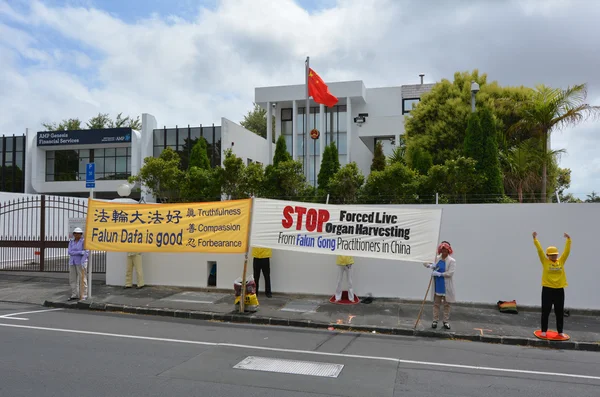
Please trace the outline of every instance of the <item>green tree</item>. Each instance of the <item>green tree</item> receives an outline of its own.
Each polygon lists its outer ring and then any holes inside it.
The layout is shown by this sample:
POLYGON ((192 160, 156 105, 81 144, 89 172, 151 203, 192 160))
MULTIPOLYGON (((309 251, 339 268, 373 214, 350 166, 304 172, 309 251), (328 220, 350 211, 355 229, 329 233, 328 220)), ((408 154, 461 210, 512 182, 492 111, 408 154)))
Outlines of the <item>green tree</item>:
POLYGON ((437 193, 441 195, 440 202, 455 202, 466 203, 473 200, 468 200, 468 195, 473 189, 477 190, 483 179, 476 169, 476 161, 471 158, 461 156, 454 160, 448 160, 442 165, 435 165, 431 167, 427 176, 422 180, 422 184, 426 188, 421 191, 428 196, 437 193))
POLYGON ((464 143, 464 155, 475 160, 479 163, 478 168, 481 167, 481 161, 484 156, 484 136, 479 115, 476 111, 469 115, 464 143))
POLYGON ((405 165, 399 163, 395 163, 386 168, 382 171, 374 171, 370 173, 360 195, 360 199, 363 203, 376 204, 389 204, 412 203, 416 202, 418 198, 418 193, 421 182, 421 176, 416 172, 405 165))
POLYGON ((275 151, 273 159, 273 165, 276 166, 280 163, 287 161, 292 160, 292 156, 288 153, 287 146, 284 135, 280 135, 278 139, 277 139, 275 151))
POLYGON ((302 162, 291 160, 280 162, 277 166, 271 165, 267 166, 265 170, 265 197, 278 199, 302 201, 312 200, 314 195, 314 190, 307 182, 303 170, 302 162))
POLYGON ((538 85, 534 91, 530 93, 526 100, 515 103, 521 118, 510 127, 509 133, 516 134, 528 133, 540 140, 543 149, 542 168, 541 201, 548 202, 548 168, 550 160, 546 155, 549 148, 549 140, 551 133, 565 127, 579 124, 588 117, 600 115, 600 106, 593 106, 586 103, 587 89, 585 84, 581 84, 570 87, 565 90, 553 88, 543 85, 538 85))
POLYGON ((138 115, 135 119, 134 119, 129 116, 123 118, 122 113, 118 113, 115 120, 110 123, 111 128, 115 128, 128 127, 141 132, 142 124, 138 115))
MULTIPOLYGON (((519 116, 514 104, 526 99, 532 89, 521 87, 500 87, 497 82, 488 83, 486 75, 476 71, 470 72, 455 73, 453 82, 445 79, 434 85, 430 92, 422 96, 419 106, 412 110, 406 119, 405 123, 407 146, 420 146, 432 155, 434 164, 444 164, 447 159, 455 159, 464 154, 463 145, 467 129, 468 120, 471 114, 471 81, 475 81, 481 86, 476 98, 477 109, 485 107, 493 110, 497 120, 497 126, 501 136, 517 120, 519 116)), ((513 141, 503 141, 500 148, 504 148, 504 144, 512 147, 513 141)))
POLYGON ((481 159, 476 159, 480 165, 480 168, 483 179, 482 189, 480 191, 484 196, 484 201, 493 202, 497 202, 501 201, 504 194, 502 172, 499 159, 499 152, 497 139, 496 126, 492 112, 488 108, 484 108, 479 111, 481 115, 481 127, 483 138, 482 155, 481 159))
POLYGON ((566 190, 569 189, 571 182, 571 170, 564 168, 558 168, 558 174, 559 174, 557 179, 558 185, 556 192, 557 192, 561 202, 567 202, 568 200, 566 190))
POLYGON ((339 171, 341 166, 339 160, 339 153, 335 142, 331 142, 331 144, 326 146, 324 149, 321 165, 319 172, 317 181, 319 190, 326 192, 328 191, 329 182, 334 175, 339 171))
POLYGON ((211 168, 210 161, 208 155, 208 145, 206 139, 200 137, 197 141, 192 148, 190 155, 188 169, 191 169, 192 167, 196 167, 207 170, 211 168))
POLYGON ((600 196, 598 196, 593 190, 592 193, 588 195, 585 201, 587 203, 600 203, 600 196))
POLYGON ((358 195, 365 179, 361 171, 355 162, 351 162, 338 170, 332 177, 329 182, 330 202, 340 204, 353 204, 357 202, 358 195))
POLYGON ((222 192, 233 200, 247 197, 246 196, 244 190, 244 175, 246 171, 246 167, 242 159, 233 154, 231 149, 227 149, 225 152, 225 157, 223 163, 223 179, 222 192))
POLYGON ((433 159, 432 155, 421 147, 415 146, 410 148, 407 152, 408 160, 408 165, 422 175, 426 175, 433 164, 433 159))
POLYGON ((243 178, 243 191, 246 197, 261 197, 264 191, 265 177, 265 171, 263 165, 259 163, 254 162, 246 166, 243 178))
MULTIPOLYGON (((99 113, 86 122, 87 129, 98 129, 113 128, 128 127, 140 131, 142 126, 139 116, 135 119, 134 119, 129 116, 123 117, 121 112, 118 114, 115 120, 112 120, 108 113, 99 113)), ((41 123, 47 131, 56 131, 79 130, 85 129, 82 126, 82 122, 77 118, 64 120, 59 123, 41 123)))
POLYGON ((397 163, 401 163, 406 164, 406 142, 404 136, 399 136, 399 142, 397 142, 394 148, 392 154, 388 158, 389 164, 397 163))
POLYGON ((221 201, 221 189, 223 182, 223 169, 219 167, 205 169, 197 167, 189 167, 191 168, 183 173, 183 180, 180 184, 181 189, 180 194, 180 200, 186 202, 196 202, 217 201, 221 201))
POLYGON ((381 142, 377 141, 375 145, 373 158, 372 161, 371 167, 371 171, 382 171, 385 169, 386 165, 386 158, 383 151, 383 146, 381 142))
POLYGON ((98 115, 91 118, 86 124, 88 129, 101 129, 110 128, 112 121, 108 114, 99 113, 98 115))
POLYGON ((141 168, 138 174, 129 178, 130 183, 139 183, 144 192, 151 194, 160 202, 168 202, 180 200, 180 184, 185 174, 179 169, 180 159, 176 152, 170 148, 166 148, 158 158, 148 157, 144 159, 144 164, 141 168))
POLYGON ((59 123, 42 123, 43 127, 48 131, 60 131, 77 130, 81 130, 81 121, 76 118, 74 119, 70 119, 64 120, 59 123))
POLYGON ((534 157, 536 148, 532 144, 531 139, 522 143, 510 149, 505 160, 507 165, 504 177, 505 183, 511 188, 516 190, 519 202, 523 204, 523 198, 524 192, 530 191, 533 187, 537 185, 539 181, 534 157))
MULTIPOLYGON (((253 132, 261 137, 266 138, 267 134, 267 113, 266 109, 261 108, 258 104, 254 103, 253 106, 253 110, 248 112, 244 117, 244 120, 239 123, 248 130, 253 132)), ((274 143, 276 122, 275 116, 272 116, 273 141, 274 143)))

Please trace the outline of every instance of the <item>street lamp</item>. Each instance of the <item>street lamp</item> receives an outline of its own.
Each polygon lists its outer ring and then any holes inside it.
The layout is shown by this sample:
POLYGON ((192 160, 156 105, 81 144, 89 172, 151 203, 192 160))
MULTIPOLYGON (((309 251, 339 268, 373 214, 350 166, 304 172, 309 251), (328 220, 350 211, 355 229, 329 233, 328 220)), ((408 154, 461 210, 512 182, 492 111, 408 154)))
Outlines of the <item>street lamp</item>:
POLYGON ((480 89, 479 84, 474 81, 472 81, 471 84, 471 104, 473 114, 475 111, 475 96, 477 92, 479 92, 480 89))
POLYGON ((122 197, 126 197, 130 195, 131 193, 131 186, 128 184, 120 184, 117 189, 117 193, 122 197))

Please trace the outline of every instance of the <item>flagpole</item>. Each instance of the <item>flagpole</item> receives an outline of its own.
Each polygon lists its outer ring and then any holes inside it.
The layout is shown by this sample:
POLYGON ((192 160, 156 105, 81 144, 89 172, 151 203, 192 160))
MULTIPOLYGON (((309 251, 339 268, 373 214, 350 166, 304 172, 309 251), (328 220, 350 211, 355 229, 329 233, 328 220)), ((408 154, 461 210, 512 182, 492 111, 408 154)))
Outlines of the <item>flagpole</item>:
POLYGON ((304 135, 304 164, 305 168, 304 171, 307 181, 310 181, 309 164, 309 131, 308 129, 310 113, 309 92, 309 62, 309 57, 307 56, 305 64, 306 66, 305 74, 306 88, 306 99, 305 112, 304 135))

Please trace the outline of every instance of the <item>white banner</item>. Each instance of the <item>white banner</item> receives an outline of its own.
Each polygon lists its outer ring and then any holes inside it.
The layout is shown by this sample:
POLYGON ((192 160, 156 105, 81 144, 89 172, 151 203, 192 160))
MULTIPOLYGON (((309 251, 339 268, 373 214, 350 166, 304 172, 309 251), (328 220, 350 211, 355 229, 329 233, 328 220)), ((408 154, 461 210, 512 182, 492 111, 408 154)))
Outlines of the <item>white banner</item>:
POLYGON ((434 259, 439 237, 442 213, 442 209, 420 209, 389 205, 332 205, 263 199, 254 199, 250 246, 312 253, 356 256, 418 262, 430 262, 434 259))

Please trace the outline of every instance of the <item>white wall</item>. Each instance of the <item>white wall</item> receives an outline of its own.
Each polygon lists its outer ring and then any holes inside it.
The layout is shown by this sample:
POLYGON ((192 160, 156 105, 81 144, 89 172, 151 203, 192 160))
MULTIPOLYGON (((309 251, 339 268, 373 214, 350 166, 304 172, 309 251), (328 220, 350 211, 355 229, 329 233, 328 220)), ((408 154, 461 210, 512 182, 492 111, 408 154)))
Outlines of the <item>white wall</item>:
MULTIPOLYGON (((141 163, 140 168, 143 166, 143 162, 146 157, 153 157, 153 132, 157 127, 157 122, 155 117, 151 114, 143 113, 142 116, 142 127, 140 143, 140 149, 139 147, 141 163)), ((142 187, 142 197, 146 203, 152 203, 156 201, 155 197, 150 194, 144 193, 144 189, 142 187)))
MULTIPOLYGON (((221 160, 223 163, 224 157, 224 151, 231 148, 234 154, 244 160, 245 165, 248 159, 261 163, 266 166, 270 163, 267 140, 237 124, 225 118, 221 118, 221 125, 222 152, 221 160)), ((273 152, 274 154, 275 145, 271 143, 273 152)))
MULTIPOLYGON (((569 285, 566 292, 566 306, 570 308, 600 309, 600 289, 593 274, 597 269, 597 256, 595 248, 596 225, 600 218, 600 206, 591 204, 507 204, 503 205, 444 205, 441 239, 451 241, 457 263, 455 284, 458 301, 494 304, 499 300, 517 300, 518 305, 540 305, 541 267, 530 234, 536 230, 543 245, 557 245, 562 252, 564 242, 563 233, 568 232, 573 238, 572 252, 566 266, 569 285)), ((165 254, 144 254, 144 271, 147 284, 198 287, 207 286, 207 261, 217 261, 217 288, 232 288, 233 281, 242 274, 243 255, 165 254)), ((390 297, 420 300, 425 295, 430 273, 421 264, 361 258, 357 258, 354 273, 355 291, 360 295, 371 293, 377 297, 390 297)), ((334 294, 336 283, 335 255, 313 255, 283 251, 274 251, 271 268, 273 291, 289 293, 334 294)), ((120 253, 109 253, 107 261, 107 284, 124 285, 125 256, 120 253)))
POLYGON ((352 130, 351 159, 356 162, 358 166, 366 177, 370 174, 370 167, 372 162, 374 146, 374 138, 385 136, 396 136, 404 134, 404 117, 402 114, 402 96, 400 87, 386 87, 384 88, 371 88, 367 89, 367 103, 352 103, 352 120, 360 113, 368 113, 366 120, 360 127, 353 122, 351 126, 352 130))

